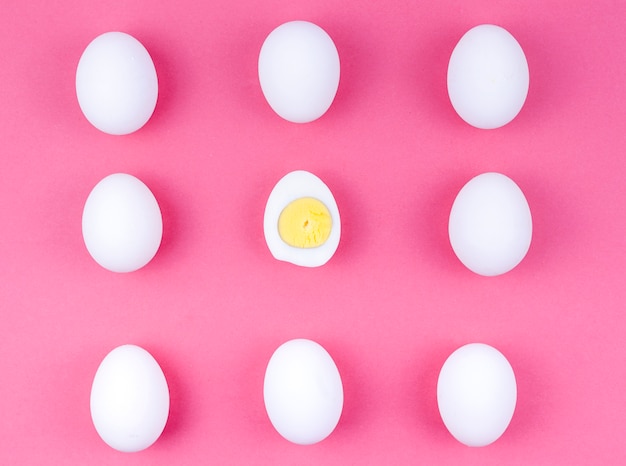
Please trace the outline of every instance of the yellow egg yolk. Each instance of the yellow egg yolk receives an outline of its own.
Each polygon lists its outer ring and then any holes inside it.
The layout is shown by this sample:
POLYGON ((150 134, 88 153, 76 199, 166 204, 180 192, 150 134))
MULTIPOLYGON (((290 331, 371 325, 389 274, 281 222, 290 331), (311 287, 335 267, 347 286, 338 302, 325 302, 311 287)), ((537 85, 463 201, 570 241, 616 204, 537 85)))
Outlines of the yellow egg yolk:
POLYGON ((304 248, 314 248, 322 245, 329 237, 332 227, 332 219, 328 208, 320 201, 316 199, 307 197, 294 200, 284 208, 280 215, 278 222, 278 229, 280 237, 284 242, 293 247, 304 248))

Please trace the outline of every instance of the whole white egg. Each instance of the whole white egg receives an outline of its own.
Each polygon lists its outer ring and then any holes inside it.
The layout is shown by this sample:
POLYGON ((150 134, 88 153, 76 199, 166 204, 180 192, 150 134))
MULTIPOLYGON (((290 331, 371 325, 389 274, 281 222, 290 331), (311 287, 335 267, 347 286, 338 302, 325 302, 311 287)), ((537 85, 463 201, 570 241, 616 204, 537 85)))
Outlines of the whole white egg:
POLYGON ((459 348, 451 354, 442 367, 437 384, 437 397, 440 414, 447 429, 459 442, 472 447, 485 446, 495 441, 504 433, 511 421, 517 401, 517 387, 514 372, 509 362, 499 351, 488 345, 480 343, 472 343, 459 348))
POLYGON ((258 60, 258 73, 262 91, 271 108, 281 117, 291 122, 302 123, 313 121, 320 117, 328 110, 334 99, 338 88, 340 76, 340 64, 338 52, 330 36, 321 27, 306 21, 293 21, 282 24, 271 32, 263 43, 258 60))
POLYGON ((469 124, 478 128, 489 129, 501 127, 514 119, 524 105, 529 90, 529 69, 525 55, 520 45, 514 37, 502 27, 489 24, 483 24, 470 29, 460 40, 454 49, 450 58, 447 76, 447 84, 450 101, 459 116, 469 124))
POLYGON ((136 452, 147 448, 157 440, 163 431, 168 418, 170 402, 168 386, 164 374, 155 359, 143 348, 133 345, 123 345, 112 350, 103 360, 97 370, 91 389, 90 407, 93 424, 102 440, 114 449, 124 452, 136 452))
POLYGON ((131 272, 145 266, 155 255, 161 243, 163 228, 160 208, 153 194, 143 182, 129 174, 118 173, 107 176, 94 187, 88 197, 83 210, 82 223, 83 238, 88 251, 95 261, 103 267, 114 272, 131 272))
POLYGON ((523 193, 514 181, 500 173, 484 173, 473 178, 460 190, 453 204, 449 219, 449 239, 455 254, 464 265, 475 273, 486 276, 494 276, 508 272, 521 262, 530 247, 532 235, 532 218, 528 203, 523 193))
POLYGON ((338 247, 341 234, 341 225, 338 207, 331 191, 321 179, 309 172, 301 170, 297 170, 289 173, 279 180, 269 195, 265 208, 264 219, 264 234, 267 245, 271 253, 276 259, 307 267, 315 267, 323 265, 333 256, 338 247), (281 219, 286 217, 285 212, 302 201, 307 199, 312 201, 319 201, 318 205, 311 207, 304 205, 299 214, 290 217, 290 221, 281 223, 281 219), (281 236, 283 230, 295 235, 299 233, 311 239, 307 244, 298 244, 285 235, 281 236), (318 216, 323 214, 328 222, 324 225, 320 225, 318 216), (323 230, 323 236, 318 236, 319 230, 323 230), (317 209, 324 210, 321 214, 317 209))
POLYGON ((283 344, 273 353, 266 370, 264 384, 264 400, 267 413, 274 428, 286 439, 294 443, 305 445, 319 442, 332 433, 339 421, 343 407, 343 388, 339 372, 333 360, 326 350, 316 342, 305 339, 294 339, 283 344))
POLYGON ((81 110, 90 123, 103 132, 115 135, 129 134, 139 129, 149 120, 155 108, 158 94, 158 84, 156 70, 148 52, 138 40, 128 34, 120 32, 107 32, 95 38, 84 51, 79 61, 76 73, 76 93, 81 110))

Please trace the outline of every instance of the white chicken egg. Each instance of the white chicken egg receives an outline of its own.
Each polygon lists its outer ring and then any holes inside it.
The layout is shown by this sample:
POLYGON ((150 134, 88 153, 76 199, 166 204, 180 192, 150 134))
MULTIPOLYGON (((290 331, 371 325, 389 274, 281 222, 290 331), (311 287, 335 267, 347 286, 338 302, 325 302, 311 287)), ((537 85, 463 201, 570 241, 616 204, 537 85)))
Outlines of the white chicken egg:
POLYGON ((475 273, 486 276, 495 276, 508 272, 520 263, 529 249, 532 237, 532 218, 528 203, 523 193, 514 181, 500 173, 484 173, 473 178, 460 190, 453 204, 449 219, 449 239, 455 254, 464 265, 475 273))
POLYGON ((129 134, 139 129, 149 120, 155 108, 158 94, 158 82, 155 67, 149 53, 139 41, 128 34, 120 32, 109 32, 96 37, 85 49, 79 61, 76 73, 76 92, 80 108, 89 122, 103 132, 115 135, 129 134))
POLYGON ((319 442, 329 436, 338 424, 343 408, 343 388, 339 372, 333 360, 326 350, 316 342, 305 339, 295 339, 282 344, 273 354, 267 366, 264 381, 264 400, 267 413, 274 428, 286 439, 297 444, 307 445, 319 442))
POLYGON ((155 255, 161 243, 163 226, 160 208, 153 194, 143 182, 129 174, 118 173, 107 176, 94 187, 88 197, 83 210, 82 223, 82 233, 87 250, 95 261, 103 267, 114 272, 131 272, 145 266, 155 255))
POLYGON ((506 430, 513 416, 517 400, 517 386, 513 369, 505 357, 496 349, 488 345, 480 343, 472 343, 455 350, 444 363, 439 376, 437 386, 437 398, 440 414, 447 429, 459 442, 472 447, 485 446, 497 440, 506 430))
POLYGON ((96 430, 103 441, 113 448, 123 452, 136 452, 147 448, 159 438, 165 427, 169 414, 170 399, 168 386, 162 370, 152 355, 142 348, 134 345, 123 345, 112 350, 103 360, 98 368, 93 381, 90 399, 91 417, 96 430))
POLYGON ((449 61, 447 77, 447 84, 450 101, 458 115, 469 124, 478 128, 489 129, 501 127, 514 119, 524 105, 529 87, 529 69, 525 55, 519 43, 510 33, 501 27, 489 24, 483 24, 470 29, 460 40, 454 49, 449 61))
POLYGON ((312 121, 320 117, 328 110, 334 99, 338 88, 340 76, 340 65, 338 52, 330 36, 321 27, 306 21, 293 21, 282 24, 271 32, 263 43, 258 60, 258 72, 261 89, 268 103, 277 114, 286 120, 297 123, 304 123, 312 121))
POLYGON ((307 267, 315 267, 323 265, 332 257, 338 247, 341 233, 341 227, 338 207, 330 190, 318 177, 306 171, 299 170, 288 173, 275 185, 268 198, 264 215, 264 233, 267 245, 271 253, 276 259, 307 267))

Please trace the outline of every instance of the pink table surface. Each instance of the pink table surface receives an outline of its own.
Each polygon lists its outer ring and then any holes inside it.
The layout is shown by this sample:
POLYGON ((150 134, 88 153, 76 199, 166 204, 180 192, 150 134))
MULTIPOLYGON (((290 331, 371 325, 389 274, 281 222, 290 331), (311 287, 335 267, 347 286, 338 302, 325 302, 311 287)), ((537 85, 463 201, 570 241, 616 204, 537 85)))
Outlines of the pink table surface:
POLYGON ((344 0, 127 2, 62 0, 57 2, 4 0, 0 20, 0 132, 2 161, 0 191, 0 463, 7 465, 389 464, 566 465, 624 464, 626 457, 626 316, 626 182, 626 1, 381 1, 344 0), (447 239, 447 219, 454 196, 468 179, 485 171, 499 171, 515 179, 528 198, 534 221, 533 243, 523 264, 504 276, 485 279, 466 270, 454 256, 447 239), (532 82, 525 107, 511 124, 491 132, 471 128, 456 115, 446 96, 446 67, 453 47, 463 33, 481 22, 503 25, 520 41, 528 59, 532 82), (160 81, 159 101, 153 118, 138 133, 118 138, 97 131, 82 116, 75 97, 75 69, 82 51, 96 35, 117 29, 136 36, 152 54, 160 81), (102 443, 90 421, 89 396, 94 373, 105 354, 124 342, 142 345, 160 362, 171 389, 171 416, 162 437, 151 448, 136 454, 118 453, 102 443), (332 354, 343 377, 345 410, 334 434, 309 448, 290 444, 274 431, 263 408, 262 385, 266 363, 277 345, 297 336, 316 340, 332 354), (304 126, 286 122, 272 112, 261 93, 256 72, 258 53, 265 36, 280 23, 302 18, 321 25, 335 40, 343 67, 336 101, 324 118, 304 126), (436 406, 436 379, 444 360, 455 348, 475 340, 493 345, 508 357, 518 378, 518 405, 508 431, 492 446, 471 449, 456 442, 443 426, 436 406), (114 274, 98 266, 87 253, 81 235, 82 208, 90 190, 104 175, 129 172, 150 186, 163 209, 164 237, 160 252, 146 268, 132 274, 114 274), (343 236, 337 253, 326 266, 309 270, 273 260, 263 240, 262 219, 266 198, 276 181, 294 168, 312 171, 330 185, 341 211, 343 236))

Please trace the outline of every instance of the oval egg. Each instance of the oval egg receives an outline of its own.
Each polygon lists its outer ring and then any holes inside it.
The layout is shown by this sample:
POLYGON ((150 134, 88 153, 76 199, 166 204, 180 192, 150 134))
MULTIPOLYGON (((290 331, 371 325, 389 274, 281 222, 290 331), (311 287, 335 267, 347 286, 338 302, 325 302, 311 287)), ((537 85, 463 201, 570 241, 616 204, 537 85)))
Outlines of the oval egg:
POLYGON ((155 255, 161 243, 163 226, 160 208, 153 194, 143 182, 130 174, 116 173, 103 178, 91 191, 84 206, 82 220, 82 231, 85 244, 92 258, 103 267, 111 271, 121 273, 134 271, 146 265, 155 255))
POLYGON ((307 267, 315 267, 323 265, 333 256, 339 244, 341 233, 341 227, 338 207, 330 190, 318 177, 308 172, 300 170, 286 174, 275 186, 267 199, 264 216, 264 233, 267 245, 271 253, 276 259, 307 267))
POLYGON ((334 99, 338 88, 340 75, 340 65, 338 52, 330 36, 321 27, 306 21, 292 21, 280 25, 270 33, 263 43, 258 59, 258 72, 261 89, 268 103, 277 114, 286 120, 297 123, 304 123, 312 121, 320 117, 328 110, 334 99))
POLYGON ((155 359, 144 349, 134 345, 123 345, 112 350, 103 360, 98 368, 92 384, 90 400, 90 407, 93 424, 102 440, 114 449, 124 452, 136 452, 149 447, 158 439, 165 427, 169 413, 170 400, 168 387, 164 374, 155 359))
POLYGON ((453 203, 449 219, 449 237, 452 248, 459 259, 467 268, 480 275, 493 276, 508 272, 520 263, 529 249, 532 237, 532 218, 528 203, 523 193, 514 181, 500 173, 484 173, 473 178, 461 189, 453 203))
POLYGON ((524 105, 529 90, 529 69, 525 55, 520 45, 514 37, 502 27, 489 24, 483 24, 473 28, 463 35, 454 49, 450 58, 447 75, 447 87, 450 100, 457 114, 470 125, 483 129, 493 129, 503 126, 515 118, 524 105))
POLYGON ((459 442, 469 446, 485 446, 497 440, 506 430, 513 416, 517 399, 517 386, 513 369, 505 357, 493 347, 480 343, 473 343, 461 347, 451 354, 442 367, 437 384, 437 398, 440 414, 447 429, 459 442))
POLYGON ((158 94, 158 80, 153 61, 145 47, 136 39, 128 34, 120 32, 109 32, 96 37, 85 49, 79 61, 76 73, 76 93, 80 108, 89 122, 103 132, 115 135, 129 134, 141 128, 149 119, 155 110, 158 94))
POLYGON ((305 339, 295 339, 282 344, 273 354, 267 366, 264 381, 264 399, 266 410, 272 424, 281 436, 294 443, 305 445, 316 443, 322 440, 332 433, 339 421, 343 407, 343 388, 339 372, 333 360, 326 350, 316 342, 305 339))

